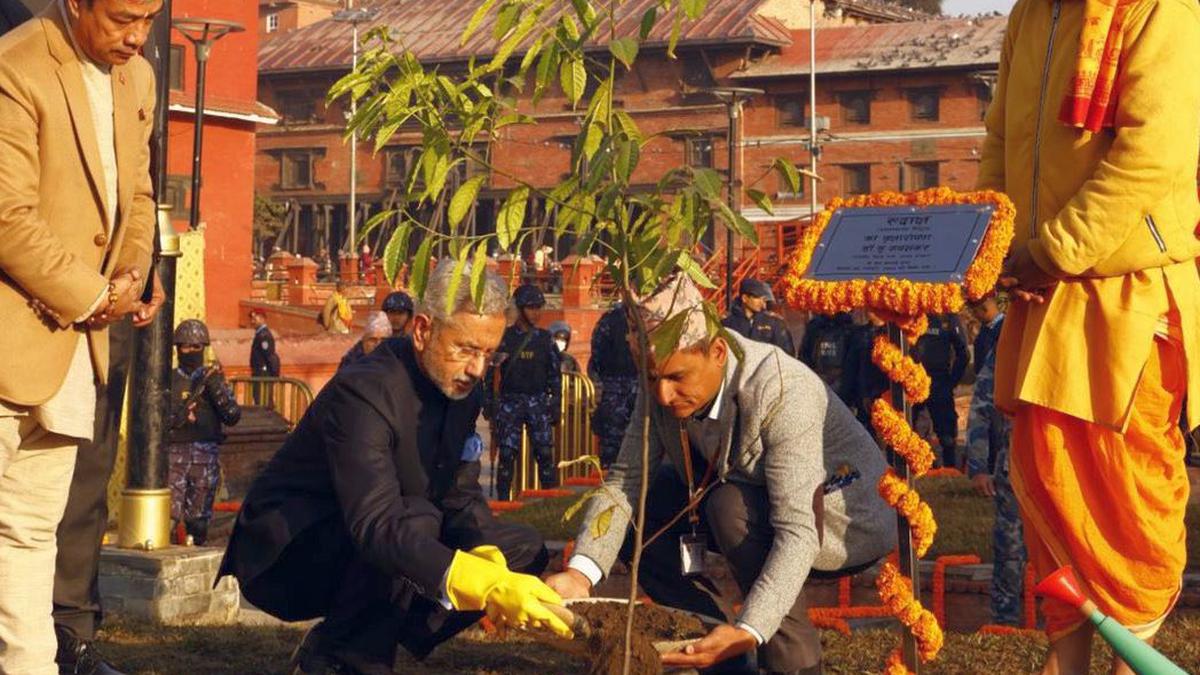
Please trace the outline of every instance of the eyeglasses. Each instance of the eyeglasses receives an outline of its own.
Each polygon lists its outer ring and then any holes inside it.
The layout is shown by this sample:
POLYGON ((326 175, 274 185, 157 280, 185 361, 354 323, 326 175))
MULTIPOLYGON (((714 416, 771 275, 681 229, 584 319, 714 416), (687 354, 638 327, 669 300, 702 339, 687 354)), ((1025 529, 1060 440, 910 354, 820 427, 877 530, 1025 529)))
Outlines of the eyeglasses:
POLYGON ((446 352, 449 359, 455 362, 467 362, 482 359, 485 363, 490 361, 492 357, 492 350, 488 350, 465 346, 451 343, 446 346, 446 352))

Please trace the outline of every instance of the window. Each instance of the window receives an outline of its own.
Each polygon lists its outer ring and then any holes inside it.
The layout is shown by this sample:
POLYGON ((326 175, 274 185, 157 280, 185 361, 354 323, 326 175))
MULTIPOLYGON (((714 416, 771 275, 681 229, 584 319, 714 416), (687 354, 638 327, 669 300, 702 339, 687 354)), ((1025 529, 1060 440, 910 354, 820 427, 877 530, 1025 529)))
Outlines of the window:
POLYGON ((806 120, 805 116, 806 102, 802 95, 797 94, 789 96, 776 98, 776 106, 779 126, 791 126, 802 127, 806 126, 806 120))
POLYGON ((159 201, 169 206, 169 212, 171 220, 188 218, 187 194, 189 186, 189 180, 187 176, 170 175, 165 178, 164 193, 159 201))
POLYGON ((283 189, 308 189, 313 187, 313 156, 311 151, 303 150, 287 151, 281 155, 281 179, 280 184, 283 189))
POLYGON ((413 148, 391 148, 384 151, 384 181, 386 185, 397 186, 403 185, 409 174, 409 164, 410 160, 415 163, 417 156, 413 148))
POLYGON ((169 65, 168 82, 170 90, 181 91, 184 89, 184 65, 185 51, 183 45, 171 45, 169 51, 169 65))
POLYGON ((690 138, 686 140, 686 161, 689 167, 706 167, 711 168, 713 165, 713 143, 711 138, 690 138))
POLYGON ((284 124, 304 124, 316 121, 316 105, 314 96, 304 91, 286 91, 277 93, 277 108, 283 119, 284 124))
POLYGON ((916 90, 909 92, 910 113, 913 120, 926 121, 938 121, 940 110, 940 91, 935 89, 928 89, 924 90, 916 90))
POLYGON ((939 162, 921 162, 909 164, 909 189, 914 190, 922 190, 939 186, 940 182, 939 162))
POLYGON ((871 192, 870 169, 870 164, 851 164, 842 166, 843 180, 843 190, 846 195, 855 195, 868 194, 871 192))
POLYGON ((839 93, 839 99, 842 112, 843 121, 848 124, 869 124, 871 120, 871 92, 867 91, 853 91, 839 93))
POLYGON ((267 15, 266 20, 266 33, 272 33, 277 31, 279 27, 279 17, 277 13, 272 13, 267 15))

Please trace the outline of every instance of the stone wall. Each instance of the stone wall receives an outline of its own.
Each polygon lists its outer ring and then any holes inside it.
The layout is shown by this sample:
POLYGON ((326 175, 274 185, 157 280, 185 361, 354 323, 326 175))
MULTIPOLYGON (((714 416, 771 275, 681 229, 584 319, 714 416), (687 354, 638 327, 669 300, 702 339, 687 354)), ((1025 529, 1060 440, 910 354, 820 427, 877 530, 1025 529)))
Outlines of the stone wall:
POLYGON ((107 613, 115 616, 167 624, 193 624, 224 625, 236 622, 240 606, 240 592, 235 578, 226 576, 214 587, 214 581, 223 553, 221 549, 202 547, 173 547, 152 551, 129 550, 106 547, 101 552, 99 584, 102 605, 107 613))

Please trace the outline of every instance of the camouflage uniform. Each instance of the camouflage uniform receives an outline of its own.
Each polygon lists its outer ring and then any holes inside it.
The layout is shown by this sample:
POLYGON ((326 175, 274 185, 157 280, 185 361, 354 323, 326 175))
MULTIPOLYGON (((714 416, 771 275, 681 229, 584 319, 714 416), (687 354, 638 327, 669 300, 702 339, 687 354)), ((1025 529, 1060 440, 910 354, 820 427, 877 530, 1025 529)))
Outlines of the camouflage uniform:
POLYGON ((211 520, 213 513, 212 509, 220 479, 219 446, 217 442, 201 441, 168 444, 169 468, 168 482, 172 493, 171 517, 174 522, 183 522, 188 534, 192 534, 195 544, 203 544, 207 533, 207 523, 211 520))
POLYGON ((242 412, 218 367, 201 367, 189 372, 177 367, 172 376, 172 398, 176 406, 172 412, 171 427, 167 434, 169 465, 169 483, 172 493, 171 515, 174 522, 182 522, 198 546, 206 541, 208 524, 212 517, 212 507, 220 479, 219 444, 224 438, 222 425, 236 425, 242 412))
POLYGON ((526 428, 537 463, 539 480, 543 488, 557 487, 557 470, 553 454, 553 426, 557 425, 561 409, 561 366, 559 353, 548 331, 534 327, 531 335, 514 326, 507 329, 496 353, 503 359, 489 371, 485 388, 488 400, 487 409, 494 410, 490 420, 498 448, 499 460, 496 470, 496 491, 498 500, 509 500, 515 462, 521 448, 522 428, 526 428), (498 374, 500 379, 498 400, 494 400, 494 379, 498 374))
POLYGON ((592 423, 593 431, 599 437, 601 465, 606 468, 615 460, 619 452, 625 431, 633 415, 638 386, 636 366, 626 340, 627 322, 622 304, 617 304, 604 315, 596 325, 591 340, 592 350, 588 365, 588 375, 600 388, 600 399, 593 415, 592 423))
POLYGON ((1023 543, 1022 525, 1015 496, 1009 478, 1009 462, 1010 422, 995 406, 993 397, 995 357, 994 352, 989 354, 978 375, 970 408, 968 428, 968 472, 971 477, 988 472, 989 449, 994 447, 996 460, 993 476, 996 494, 994 499, 996 508, 993 536, 994 558, 991 597, 991 608, 994 624, 1020 625, 1026 552, 1023 543))

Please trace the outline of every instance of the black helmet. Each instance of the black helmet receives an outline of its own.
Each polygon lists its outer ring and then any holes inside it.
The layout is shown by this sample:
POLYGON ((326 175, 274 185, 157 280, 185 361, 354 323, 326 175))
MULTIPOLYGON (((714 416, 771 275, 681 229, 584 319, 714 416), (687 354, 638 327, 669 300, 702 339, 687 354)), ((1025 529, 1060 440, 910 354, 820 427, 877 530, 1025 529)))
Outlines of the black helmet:
POLYGON ((210 339, 207 327, 202 321, 195 319, 188 319, 181 322, 175 330, 173 340, 173 345, 201 345, 206 346, 210 344, 210 339))
POLYGON ((559 320, 551 323, 548 328, 548 331, 554 336, 560 333, 566 333, 568 339, 571 337, 572 333, 570 325, 567 322, 559 320))
POLYGON ((383 301, 381 310, 386 313, 400 313, 405 312, 412 314, 414 310, 414 305, 410 296, 404 292, 396 291, 387 295, 383 301))
POLYGON ((532 284, 524 284, 516 289, 513 296, 516 307, 520 308, 533 307, 537 308, 545 305, 545 298, 541 290, 532 284))

